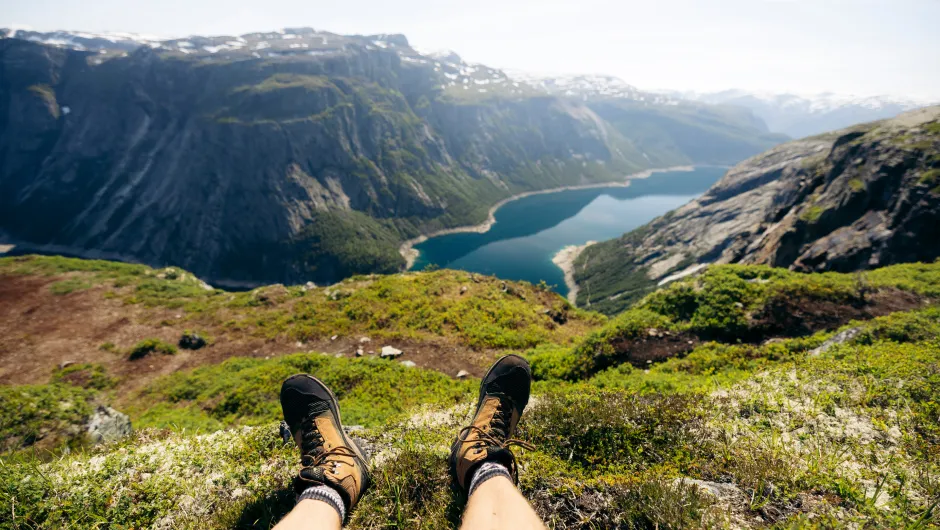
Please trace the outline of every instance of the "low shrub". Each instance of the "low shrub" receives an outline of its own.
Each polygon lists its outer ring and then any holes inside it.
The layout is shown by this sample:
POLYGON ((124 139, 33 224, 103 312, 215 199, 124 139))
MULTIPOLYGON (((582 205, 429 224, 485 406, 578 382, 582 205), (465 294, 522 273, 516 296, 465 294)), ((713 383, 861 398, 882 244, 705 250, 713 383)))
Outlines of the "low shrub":
POLYGON ((159 353, 169 355, 177 354, 177 348, 173 345, 156 338, 148 338, 140 341, 130 348, 128 355, 129 360, 136 360, 144 357, 152 353, 159 353))

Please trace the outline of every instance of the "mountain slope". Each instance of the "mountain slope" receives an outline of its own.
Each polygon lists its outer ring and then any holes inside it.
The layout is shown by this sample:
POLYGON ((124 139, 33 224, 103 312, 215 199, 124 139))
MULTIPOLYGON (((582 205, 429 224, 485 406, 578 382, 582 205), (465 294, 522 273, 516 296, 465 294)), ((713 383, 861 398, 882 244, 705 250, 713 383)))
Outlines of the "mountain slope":
POLYGON ((798 138, 844 128, 854 125, 893 117, 903 112, 926 106, 926 102, 886 96, 866 97, 843 96, 827 93, 810 96, 783 94, 754 93, 738 90, 729 90, 713 93, 668 92, 663 95, 712 104, 741 106, 748 109, 765 121, 770 130, 798 138))
POLYGON ((934 261, 940 253, 940 171, 940 106, 906 113, 898 118, 784 144, 737 166, 700 198, 618 239, 591 246, 575 262, 575 279, 581 287, 578 303, 612 314, 627 306, 670 274, 696 270, 706 263, 754 263, 805 271, 855 271, 899 262, 934 261))
POLYGON ((739 124, 714 121, 712 130, 682 123, 652 139, 627 123, 610 124, 583 102, 551 95, 482 65, 469 65, 455 56, 437 58, 418 54, 401 35, 345 36, 306 29, 228 37, 196 37, 158 41, 99 35, 16 33, 16 38, 0 40, 0 230, 5 240, 28 248, 182 266, 213 282, 234 285, 305 281, 330 282, 356 273, 396 271, 404 264, 397 247, 403 240, 441 228, 483 221, 490 205, 514 193, 583 183, 613 181, 647 167, 716 161, 706 152, 697 152, 681 140, 686 133, 710 141, 729 156, 741 158, 772 145, 772 138, 741 149, 739 124))

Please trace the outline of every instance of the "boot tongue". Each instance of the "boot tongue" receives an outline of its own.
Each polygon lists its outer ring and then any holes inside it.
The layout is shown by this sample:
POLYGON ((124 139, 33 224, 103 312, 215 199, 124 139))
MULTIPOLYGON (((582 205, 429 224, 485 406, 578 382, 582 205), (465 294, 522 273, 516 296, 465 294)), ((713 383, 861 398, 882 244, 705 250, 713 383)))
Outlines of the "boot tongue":
POLYGON ((499 402, 497 410, 490 425, 493 435, 504 440, 508 438, 513 405, 512 400, 507 396, 503 394, 497 394, 493 396, 498 398, 499 402))
POLYGON ((320 401, 309 404, 303 432, 304 447, 303 448, 305 454, 314 457, 318 455, 324 451, 322 444, 322 438, 319 434, 316 424, 315 419, 330 409, 328 403, 320 401), (313 438, 316 433, 319 443, 313 445, 313 438))

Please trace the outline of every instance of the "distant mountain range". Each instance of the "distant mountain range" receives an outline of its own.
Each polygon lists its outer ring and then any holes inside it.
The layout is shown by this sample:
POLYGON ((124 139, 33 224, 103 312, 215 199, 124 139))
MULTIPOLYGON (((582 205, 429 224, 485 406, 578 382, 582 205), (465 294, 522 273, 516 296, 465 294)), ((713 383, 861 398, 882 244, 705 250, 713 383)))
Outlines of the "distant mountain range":
POLYGON ((616 77, 607 75, 537 75, 519 71, 506 71, 513 78, 553 94, 584 99, 609 98, 627 99, 639 104, 676 106, 703 103, 722 107, 732 106, 746 109, 765 123, 770 132, 784 134, 793 138, 801 138, 840 129, 854 125, 893 117, 903 112, 939 103, 934 101, 888 96, 856 96, 827 93, 812 95, 799 95, 784 93, 750 92, 742 90, 730 90, 708 93, 667 90, 644 91, 616 77))
POLYGON ((719 92, 707 93, 669 91, 660 93, 664 96, 719 105, 734 105, 747 108, 763 120, 771 131, 785 134, 796 139, 840 129, 857 124, 894 117, 900 113, 940 102, 888 96, 854 96, 829 93, 806 96, 802 95, 753 92, 738 90, 728 90, 719 92))
POLYGON ((332 282, 355 273, 398 271, 405 263, 398 249, 403 241, 438 229, 482 222, 495 202, 517 193, 579 184, 618 181, 642 169, 694 164, 731 165, 783 141, 747 109, 684 101, 636 92, 624 84, 596 94, 568 94, 559 81, 552 85, 516 79, 497 69, 464 61, 455 53, 426 54, 414 49, 403 35, 339 35, 306 27, 234 36, 195 36, 167 40, 138 35, 0 30, 0 94, 0 241, 28 249, 178 265, 220 285, 253 285, 275 282, 332 282))

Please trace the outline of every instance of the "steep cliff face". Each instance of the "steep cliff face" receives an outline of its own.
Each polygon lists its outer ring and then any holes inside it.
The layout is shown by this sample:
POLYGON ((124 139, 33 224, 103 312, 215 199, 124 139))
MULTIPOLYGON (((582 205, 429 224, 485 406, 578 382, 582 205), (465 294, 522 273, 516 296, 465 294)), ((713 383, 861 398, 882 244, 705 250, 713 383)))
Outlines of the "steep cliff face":
POLYGON ((650 166, 641 143, 619 133, 584 104, 560 99, 511 82, 501 72, 453 59, 442 61, 419 55, 402 36, 347 37, 301 29, 280 33, 165 41, 131 49, 84 42, 65 49, 19 39, 0 39, 0 227, 8 241, 26 247, 183 266, 212 281, 229 284, 336 280, 354 273, 395 271, 404 263, 396 251, 400 240, 434 229, 483 220, 489 205, 514 192, 587 182, 609 181, 650 166))
POLYGON ((904 114, 894 119, 788 143, 736 166, 702 197, 618 239, 589 247, 577 260, 575 277, 581 287, 578 303, 608 312, 617 312, 668 276, 693 271, 708 263, 737 263, 764 264, 806 272, 862 270, 901 262, 932 261, 940 257, 940 106, 904 114))

